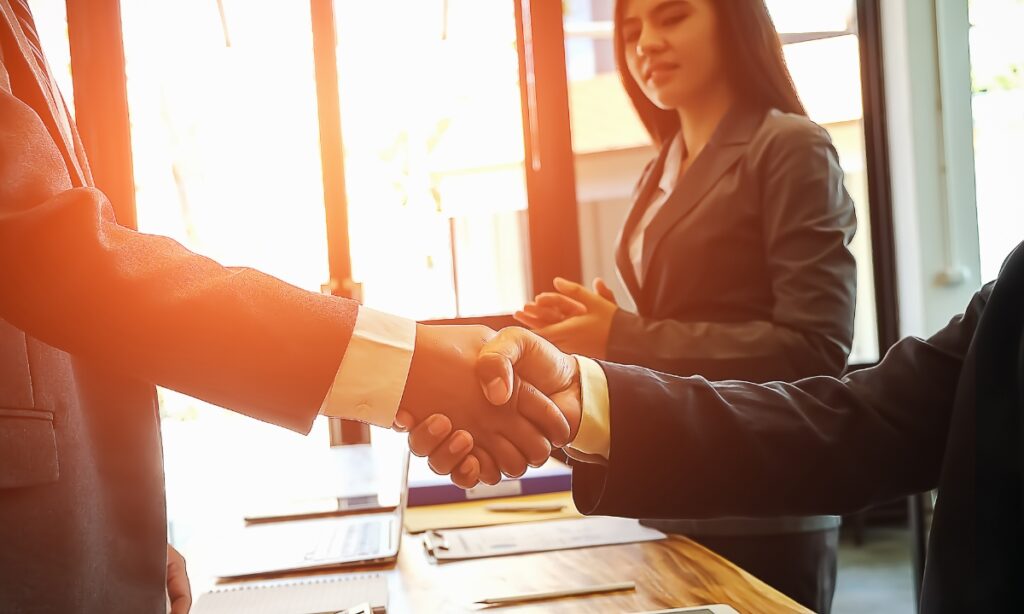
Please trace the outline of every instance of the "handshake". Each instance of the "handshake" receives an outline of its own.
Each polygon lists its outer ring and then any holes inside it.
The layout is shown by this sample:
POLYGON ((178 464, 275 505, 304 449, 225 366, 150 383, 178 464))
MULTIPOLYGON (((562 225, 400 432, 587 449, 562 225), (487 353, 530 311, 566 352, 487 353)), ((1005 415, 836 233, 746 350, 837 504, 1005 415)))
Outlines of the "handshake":
POLYGON ((406 386, 395 420, 396 429, 410 432, 409 445, 414 454, 427 457, 434 472, 451 476, 453 483, 468 489, 482 482, 495 485, 503 474, 516 478, 530 466, 541 466, 551 454, 552 447, 563 447, 573 441, 580 426, 582 411, 579 369, 576 359, 559 351, 553 344, 524 329, 510 328, 497 332, 483 326, 437 326, 417 325, 416 345, 406 386))

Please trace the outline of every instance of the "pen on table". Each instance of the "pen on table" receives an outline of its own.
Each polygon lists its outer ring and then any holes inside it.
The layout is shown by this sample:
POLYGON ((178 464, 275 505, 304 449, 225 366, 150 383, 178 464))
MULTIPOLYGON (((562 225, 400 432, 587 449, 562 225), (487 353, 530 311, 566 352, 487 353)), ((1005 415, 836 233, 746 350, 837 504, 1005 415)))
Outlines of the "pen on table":
POLYGON ((492 512, 561 512, 565 507, 565 505, 556 503, 552 504, 534 504, 512 503, 503 503, 499 504, 489 504, 485 506, 486 510, 492 512))
POLYGON ((492 605, 514 603, 554 599, 571 596, 576 596, 632 590, 636 588, 635 582, 626 582, 552 591, 525 594, 479 600, 474 604, 483 605, 492 605))

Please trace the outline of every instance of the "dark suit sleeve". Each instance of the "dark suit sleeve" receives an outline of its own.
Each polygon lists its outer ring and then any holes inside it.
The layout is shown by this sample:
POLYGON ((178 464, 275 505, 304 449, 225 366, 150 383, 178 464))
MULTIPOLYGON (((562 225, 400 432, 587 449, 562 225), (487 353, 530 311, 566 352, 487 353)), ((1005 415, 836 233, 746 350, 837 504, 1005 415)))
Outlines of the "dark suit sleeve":
MULTIPOLYGON (((678 375, 701 375, 710 379, 738 378, 756 381, 790 381, 814 375, 839 375, 845 367, 852 343, 856 288, 856 263, 848 247, 856 229, 856 217, 853 203, 844 186, 842 169, 828 135, 820 128, 805 120, 786 124, 761 143, 751 143, 751 164, 758 171, 763 209, 764 257, 774 299, 771 320, 730 323, 681 321, 646 317, 622 310, 616 312, 610 333, 607 356, 613 362, 639 365, 678 375)), ((757 246, 737 246, 745 250, 757 246)))
POLYGON ((0 316, 30 335, 82 359, 299 431, 307 432, 329 388, 351 335, 357 309, 353 302, 304 291, 251 269, 228 268, 191 252, 170 239, 136 232, 116 224, 108 199, 96 189, 71 187, 62 159, 36 115, 5 91, 0 91, 0 235, 0 316))
POLYGON ((979 318, 991 289, 991 284, 975 296, 965 313, 927 341, 909 337, 896 344, 877 367, 852 373, 844 379, 814 377, 791 384, 710 383, 702 378, 668 376, 637 367, 602 364, 609 384, 611 437, 608 465, 580 464, 574 466, 573 491, 577 506, 583 513, 655 518, 840 514, 937 486, 959 374, 979 318))

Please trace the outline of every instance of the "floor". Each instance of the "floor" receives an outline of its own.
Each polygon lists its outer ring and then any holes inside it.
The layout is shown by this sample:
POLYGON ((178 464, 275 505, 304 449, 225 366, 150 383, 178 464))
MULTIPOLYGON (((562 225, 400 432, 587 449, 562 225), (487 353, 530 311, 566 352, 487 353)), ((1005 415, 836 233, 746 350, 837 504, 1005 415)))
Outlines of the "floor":
POLYGON ((908 530, 904 528, 870 528, 865 530, 864 543, 860 546, 854 545, 852 539, 844 535, 839 548, 839 568, 837 586, 833 604, 832 614, 915 614, 908 530))

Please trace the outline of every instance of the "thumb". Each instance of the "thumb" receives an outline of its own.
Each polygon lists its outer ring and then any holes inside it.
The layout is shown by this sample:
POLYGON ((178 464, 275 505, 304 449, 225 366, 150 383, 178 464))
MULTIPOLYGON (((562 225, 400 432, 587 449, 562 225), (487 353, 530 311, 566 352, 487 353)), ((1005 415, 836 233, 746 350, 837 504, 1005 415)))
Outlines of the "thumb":
POLYGON ((603 279, 598 277, 594 279, 593 286, 595 292, 603 298, 617 305, 617 302, 615 298, 614 293, 608 286, 603 279))
POLYGON ((594 305, 599 297, 588 290, 584 286, 557 276, 553 281, 553 285, 557 291, 587 306, 594 305))
POLYGON ((514 327, 504 329, 483 346, 477 362, 477 374, 486 395, 492 403, 503 404, 510 400, 516 374, 545 394, 564 389, 573 379, 576 366, 576 360, 561 352, 550 342, 533 332, 514 327))
POLYGON ((504 405, 511 400, 514 378, 513 364, 521 356, 521 349, 514 340, 494 338, 483 347, 477 360, 476 367, 477 376, 485 396, 490 403, 497 406, 504 405))

